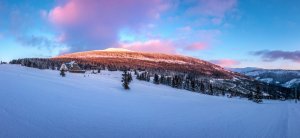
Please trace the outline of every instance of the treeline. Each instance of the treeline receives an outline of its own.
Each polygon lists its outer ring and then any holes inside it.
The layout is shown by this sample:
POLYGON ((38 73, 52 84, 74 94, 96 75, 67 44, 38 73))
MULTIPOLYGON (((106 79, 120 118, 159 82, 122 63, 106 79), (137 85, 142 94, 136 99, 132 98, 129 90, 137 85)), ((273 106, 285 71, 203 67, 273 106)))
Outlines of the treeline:
MULTIPOLYGON (((197 78, 191 75, 177 75, 169 76, 154 74, 153 76, 152 83, 156 84, 160 84, 169 86, 174 88, 187 90, 190 91, 209 95, 220 96, 226 96, 230 98, 235 97, 240 97, 247 98, 256 102, 261 102, 262 100, 260 99, 266 98, 262 95, 262 91, 260 89, 256 89, 248 93, 252 93, 250 98, 249 94, 239 92, 236 87, 229 88, 227 87, 231 87, 229 85, 223 82, 219 81, 214 81, 207 78, 197 78)), ((146 72, 139 73, 135 71, 136 78, 139 80, 146 81, 150 82, 150 73, 145 71, 146 72)), ((259 88, 260 87, 258 86, 255 88, 259 88)))
POLYGON ((7 64, 7 62, 0 61, 0 64, 7 64))
MULTIPOLYGON (((194 92, 217 96, 221 95, 231 97, 241 97, 250 99, 256 97, 266 99, 288 99, 293 98, 293 90, 288 88, 283 87, 256 81, 247 78, 241 79, 228 79, 221 77, 217 78, 210 76, 204 75, 200 75, 194 72, 182 72, 165 69, 147 68, 140 67, 121 64, 118 64, 114 62, 106 64, 102 64, 98 62, 94 62, 81 60, 77 60, 76 63, 84 70, 92 70, 96 69, 100 71, 106 69, 110 71, 133 71, 136 76, 136 80, 141 80, 169 86, 179 89, 183 89, 194 92)), ((23 59, 13 60, 9 64, 20 64, 24 66, 36 68, 41 69, 47 69, 58 70, 63 63, 70 62, 69 60, 48 59, 36 58, 27 58, 23 59)))
POLYGON ((60 67, 62 63, 61 62, 53 61, 49 59, 45 58, 25 58, 23 59, 19 59, 10 61, 10 64, 19 64, 23 66, 35 68, 42 69, 46 69, 59 70, 59 66, 60 67))
POLYGON ((184 73, 193 74, 199 76, 205 76, 217 78, 224 78, 228 79, 232 77, 230 73, 215 69, 216 65, 204 62, 205 63, 197 63, 197 64, 193 62, 189 64, 185 64, 181 66, 180 67, 178 63, 170 62, 153 61, 149 60, 143 60, 132 58, 133 59, 127 58, 121 58, 106 57, 102 58, 80 58, 82 59, 74 58, 56 58, 51 60, 53 60, 65 62, 75 61, 80 64, 100 65, 104 65, 110 69, 125 70, 123 69, 140 70, 150 70, 148 71, 155 70, 156 72, 165 73, 173 72, 178 73, 184 73))
POLYGON ((273 85, 267 84, 253 80, 253 81, 244 80, 242 81, 236 81, 220 79, 214 79, 203 77, 196 77, 192 75, 187 74, 173 75, 166 75, 152 74, 146 71, 140 73, 134 70, 137 80, 147 81, 156 84, 160 84, 169 86, 175 88, 179 89, 183 89, 194 92, 210 95, 220 96, 235 97, 247 98, 256 102, 261 102, 261 99, 280 99, 284 100, 286 99, 293 98, 292 91, 291 89, 273 85), (152 82, 150 77, 153 77, 152 82))
MULTIPOLYGON (((23 59, 19 59, 10 61, 10 64, 19 64, 23 66, 35 68, 42 69, 46 69, 59 70, 62 64, 67 62, 62 61, 58 60, 54 60, 46 58, 25 58, 23 59)), ((82 69, 87 70, 91 70, 95 69, 95 68, 104 70, 105 68, 105 66, 103 65, 94 64, 92 63, 76 62, 79 66, 82 69)), ((107 66, 107 69, 111 71, 114 71, 119 70, 113 66, 107 66)))

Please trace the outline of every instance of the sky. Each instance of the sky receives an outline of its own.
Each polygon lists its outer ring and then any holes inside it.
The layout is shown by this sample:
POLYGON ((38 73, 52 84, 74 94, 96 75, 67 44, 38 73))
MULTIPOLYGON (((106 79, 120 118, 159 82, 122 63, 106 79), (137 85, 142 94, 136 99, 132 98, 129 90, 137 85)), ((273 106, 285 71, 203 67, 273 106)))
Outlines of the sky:
POLYGON ((299 0, 108 0, 0 0, 0 60, 9 61, 13 59, 29 57, 39 57, 46 58, 73 52, 111 48, 123 48, 135 51, 156 52, 185 55, 201 59, 226 67, 255 67, 271 69, 300 69, 300 15, 299 0))

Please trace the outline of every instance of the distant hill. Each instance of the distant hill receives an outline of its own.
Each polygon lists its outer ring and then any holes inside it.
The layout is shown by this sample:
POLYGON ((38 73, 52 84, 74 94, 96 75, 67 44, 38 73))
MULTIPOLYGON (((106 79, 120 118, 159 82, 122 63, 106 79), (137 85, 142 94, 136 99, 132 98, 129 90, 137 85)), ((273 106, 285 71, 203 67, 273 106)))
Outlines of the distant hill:
POLYGON ((80 52, 62 55, 52 58, 55 60, 61 60, 65 61, 76 60, 80 62, 87 62, 85 61, 92 62, 98 64, 102 64, 114 66, 121 66, 129 68, 143 69, 147 69, 160 70, 162 73, 166 70, 171 71, 189 73, 204 76, 219 78, 233 78, 236 74, 230 71, 228 71, 221 67, 212 63, 195 58, 180 55, 176 55, 157 53, 135 52, 124 49, 114 48, 110 48, 105 50, 100 50, 80 52))
POLYGON ((229 70, 237 72, 253 78, 257 80, 271 84, 280 85, 284 87, 290 88, 295 87, 299 87, 300 85, 300 70, 291 70, 273 69, 265 69, 249 67, 247 68, 233 68, 229 69, 229 70))

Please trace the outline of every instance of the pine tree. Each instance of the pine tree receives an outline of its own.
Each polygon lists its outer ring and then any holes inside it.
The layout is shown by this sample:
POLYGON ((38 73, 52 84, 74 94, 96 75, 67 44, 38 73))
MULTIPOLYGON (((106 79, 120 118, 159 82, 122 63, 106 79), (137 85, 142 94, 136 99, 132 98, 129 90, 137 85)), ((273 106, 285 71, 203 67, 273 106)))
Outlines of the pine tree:
POLYGON ((138 74, 137 70, 134 70, 134 75, 138 75, 138 74))
POLYGON ((205 91, 205 87, 202 81, 200 83, 200 90, 203 94, 205 91))
POLYGON ((256 91, 254 96, 253 101, 257 103, 261 103, 262 101, 262 95, 261 88, 258 86, 256 86, 256 91))
POLYGON ((64 70, 61 70, 60 73, 61 76, 64 77, 66 76, 64 75, 66 75, 64 70))
POLYGON ((195 91, 196 85, 195 84, 195 80, 192 80, 191 83, 191 91, 195 91))
POLYGON ((127 72, 128 71, 124 71, 122 75, 122 80, 123 84, 122 84, 125 90, 126 88, 126 90, 130 89, 129 86, 130 81, 129 80, 129 76, 127 72))
POLYGON ((250 91, 247 95, 248 100, 252 100, 253 98, 253 93, 251 92, 250 91))
POLYGON ((225 92, 226 91, 222 90, 222 96, 225 96, 225 92))
POLYGON ((176 75, 172 80, 171 86, 174 88, 176 87, 176 75))
POLYGON ((164 75, 161 75, 160 79, 160 83, 163 84, 165 84, 165 79, 164 75))
POLYGON ((132 80, 132 75, 130 71, 128 74, 128 78, 129 84, 132 80))
POLYGON ((159 77, 156 73, 154 76, 153 83, 155 84, 159 84, 159 77))
POLYGON ((150 76, 148 72, 146 75, 146 81, 150 82, 150 76))
POLYGON ((209 87, 210 93, 208 94, 213 95, 213 87, 211 83, 210 82, 209 87))

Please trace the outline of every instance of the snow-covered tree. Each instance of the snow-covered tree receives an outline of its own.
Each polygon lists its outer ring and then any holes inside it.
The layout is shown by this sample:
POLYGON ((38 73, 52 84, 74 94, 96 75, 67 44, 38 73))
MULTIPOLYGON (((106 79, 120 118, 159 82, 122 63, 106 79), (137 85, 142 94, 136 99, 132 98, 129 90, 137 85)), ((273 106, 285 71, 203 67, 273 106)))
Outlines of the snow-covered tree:
POLYGON ((131 72, 128 72, 128 77, 129 83, 133 80, 132 77, 132 76, 131 72))
POLYGON ((159 77, 156 73, 154 76, 153 83, 155 84, 159 84, 159 77))
POLYGON ((205 87, 203 81, 201 81, 200 84, 200 92, 204 93, 205 91, 205 87))
POLYGON ((261 88, 258 86, 256 86, 256 91, 253 97, 253 101, 257 103, 261 103, 262 101, 262 95, 261 88))
POLYGON ((191 86, 190 90, 191 88, 191 91, 195 91, 196 89, 196 87, 195 80, 191 80, 190 84, 191 86))
POLYGON ((62 77, 66 77, 64 76, 66 75, 64 70, 60 70, 60 74, 62 77))
POLYGON ((209 93, 210 91, 209 95, 213 95, 214 94, 213 90, 213 86, 210 82, 209 87, 209 93))
POLYGON ((166 84, 165 80, 165 76, 163 75, 161 75, 160 80, 161 85, 162 84, 166 84))
POLYGON ((130 81, 129 74, 128 75, 127 71, 124 71, 122 75, 122 80, 123 84, 122 84, 125 90, 126 88, 126 90, 130 89, 129 86, 130 81))

